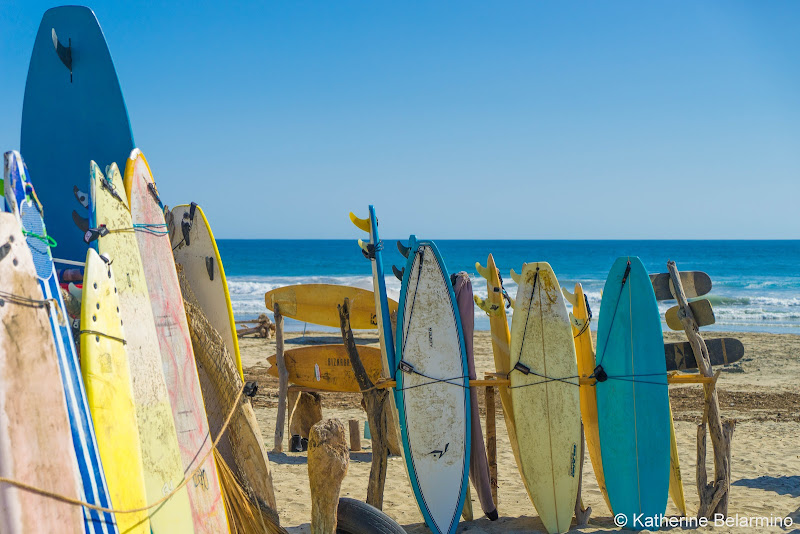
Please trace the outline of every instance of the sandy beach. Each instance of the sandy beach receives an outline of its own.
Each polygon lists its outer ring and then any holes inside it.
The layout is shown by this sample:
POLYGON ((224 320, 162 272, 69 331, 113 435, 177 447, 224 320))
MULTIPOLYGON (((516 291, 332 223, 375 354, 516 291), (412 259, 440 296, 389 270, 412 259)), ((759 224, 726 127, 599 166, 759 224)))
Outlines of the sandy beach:
MULTIPOLYGON (((704 337, 738 337, 745 345, 745 356, 742 360, 724 369, 718 384, 723 417, 738 420, 732 443, 732 485, 729 515, 787 517, 800 524, 800 385, 797 380, 800 370, 800 335, 745 333, 707 333, 704 337)), ((483 517, 473 489, 472 494, 476 521, 460 523, 459 532, 543 532, 543 526, 525 490, 512 454, 502 416, 497 416, 499 521, 492 522, 483 517)), ((311 508, 305 453, 269 453, 281 523, 291 532, 308 532, 311 508)), ((695 481, 696 451, 696 424, 702 416, 702 387, 693 385, 670 387, 688 513, 695 513, 699 503, 695 481)), ((254 403, 267 449, 272 448, 277 402, 278 380, 267 375, 267 357, 275 353, 275 340, 241 339, 242 361, 247 380, 258 380, 259 390, 254 403)), ((410 532, 429 532, 417 507, 400 457, 390 457, 383 510, 410 532)), ((575 531, 590 532, 616 529, 596 482, 587 453, 584 462, 582 493, 585 504, 593 509, 588 526, 575 531)), ((371 461, 369 440, 362 440, 363 452, 351 453, 349 471, 343 482, 341 495, 364 500, 371 461)), ((362 427, 367 415, 360 407, 360 394, 323 393, 323 418, 359 419, 362 427)), ((478 375, 494 371, 490 332, 475 332, 475 356, 478 375)), ((324 343, 342 343, 336 333, 289 333, 286 338, 286 349, 324 343)), ((376 332, 356 332, 358 344, 378 345, 376 332)), ((737 526, 716 526, 713 532, 747 532, 763 530, 737 526)), ((667 341, 685 340, 683 333, 670 331, 664 335, 667 341)), ((707 467, 714 470, 709 438, 707 467)), ((774 526, 764 531, 784 532, 794 530, 774 526)), ((678 515, 678 510, 669 502, 667 515, 678 515)), ((481 416, 485 415, 481 397, 481 416)))

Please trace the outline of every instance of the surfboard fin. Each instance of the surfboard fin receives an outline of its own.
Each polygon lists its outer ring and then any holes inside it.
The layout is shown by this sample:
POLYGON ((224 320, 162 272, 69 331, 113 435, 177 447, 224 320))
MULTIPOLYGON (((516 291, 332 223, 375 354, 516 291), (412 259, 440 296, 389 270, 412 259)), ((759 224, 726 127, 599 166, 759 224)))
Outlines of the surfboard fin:
POLYGON ((214 281, 214 258, 212 257, 206 257, 205 260, 206 267, 209 277, 210 281, 214 281))
POLYGON ((401 269, 399 269, 395 266, 393 264, 392 268, 393 272, 397 279, 401 281, 402 283, 405 268, 401 269))
POLYGON ((475 267, 480 276, 481 276, 488 281, 490 277, 490 273, 488 267, 484 267, 479 263, 481 262, 475 262, 475 267))
POLYGON ((57 54, 59 58, 62 62, 65 65, 72 76, 72 64, 71 43, 71 39, 68 40, 68 46, 64 47, 58 39, 57 33, 53 27, 51 32, 54 47, 57 54))
POLYGON ((370 233, 371 228, 370 227, 370 222, 369 218, 362 219, 357 217, 353 212, 350 212, 349 215, 351 222, 358 228, 365 232, 370 233))
POLYGON ((577 304, 577 300, 574 293, 569 292, 566 288, 562 286, 561 290, 564 297, 572 306, 576 306, 577 304))
POLYGON ((516 271, 512 268, 510 271, 510 276, 513 281, 519 285, 520 284, 521 276, 520 274, 516 273, 516 271))
POLYGON ((83 207, 88 209, 88 195, 80 190, 77 186, 73 186, 73 192, 76 199, 83 207))
POLYGON ((569 312, 569 315, 570 321, 573 326, 579 330, 583 330, 585 326, 586 322, 587 321, 583 319, 579 319, 574 316, 572 312, 569 312))
POLYGON ((364 253, 368 253, 368 243, 367 243, 361 239, 358 239, 358 244, 364 253))
POLYGON ((85 233, 89 230, 89 219, 82 217, 73 209, 72 216, 73 221, 80 230, 85 233))
POLYGON ((499 316, 504 315, 504 311, 501 306, 497 305, 493 305, 489 303, 486 299, 482 299, 476 295, 473 298, 473 299, 477 306, 489 316, 499 316))
POLYGON ((397 247, 399 251, 404 258, 408 258, 409 253, 410 251, 410 247, 407 247, 402 244, 401 241, 397 241, 397 247))

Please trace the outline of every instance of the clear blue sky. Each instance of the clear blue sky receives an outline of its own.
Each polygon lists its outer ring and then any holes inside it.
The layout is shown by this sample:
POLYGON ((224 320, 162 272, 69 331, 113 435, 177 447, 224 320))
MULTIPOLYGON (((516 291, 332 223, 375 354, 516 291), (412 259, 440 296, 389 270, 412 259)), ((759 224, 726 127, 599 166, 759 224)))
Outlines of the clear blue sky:
MULTIPOLYGON (((136 142, 148 158, 165 202, 173 204, 195 201, 203 206, 219 238, 358 238, 346 215, 351 209, 364 216, 368 203, 376 204, 384 237, 399 237, 414 233, 425 238, 800 238, 800 2, 671 1, 655 2, 238 2, 110 2, 91 4, 104 30, 127 102, 136 142)), ((23 91, 32 45, 43 12, 54 4, 35 0, 4 0, 0 11, 1 149, 18 148, 23 91)))

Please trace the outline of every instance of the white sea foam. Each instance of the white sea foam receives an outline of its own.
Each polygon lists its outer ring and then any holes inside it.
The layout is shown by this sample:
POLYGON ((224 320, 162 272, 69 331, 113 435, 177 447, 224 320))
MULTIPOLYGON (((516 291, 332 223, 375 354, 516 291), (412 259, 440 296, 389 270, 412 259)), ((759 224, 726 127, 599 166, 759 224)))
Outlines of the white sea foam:
MULTIPOLYGON (((773 326, 780 330, 800 328, 800 297, 773 292, 747 290, 739 286, 739 290, 733 290, 731 285, 705 296, 711 301, 717 321, 712 329, 737 328, 768 330, 773 326)), ((229 277, 228 281, 234 313, 239 318, 252 318, 264 313, 273 316, 265 307, 264 294, 276 288, 289 285, 319 283, 351 286, 371 290, 373 286, 372 276, 314 276, 294 277, 282 276, 268 277, 229 277)), ((584 293, 587 297, 594 316, 592 325, 595 329, 599 318, 604 280, 591 280, 583 283, 584 293)), ((401 285, 401 281, 389 274, 385 279, 388 297, 398 301, 401 285)), ((471 276, 474 294, 484 300, 488 296, 486 280, 479 276, 471 276)), ((474 310, 476 330, 489 330, 489 320, 485 313, 476 306, 474 310)), ((516 298, 518 287, 509 277, 503 281, 505 289, 512 298, 516 298)), ((662 317, 666 310, 675 305, 675 301, 663 301, 658 303, 662 317)), ((302 330, 305 325, 292 321, 287 321, 287 330, 302 330)), ((574 282, 566 281, 561 284, 572 292, 574 282)), ((509 308, 505 310, 510 321, 513 309, 509 308)))

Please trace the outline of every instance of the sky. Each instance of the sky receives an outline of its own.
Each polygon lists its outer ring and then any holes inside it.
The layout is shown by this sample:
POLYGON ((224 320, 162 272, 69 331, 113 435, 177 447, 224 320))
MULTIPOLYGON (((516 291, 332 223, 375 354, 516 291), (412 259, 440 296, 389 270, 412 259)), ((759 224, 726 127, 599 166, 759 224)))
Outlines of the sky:
MULTIPOLYGON (((364 218, 369 204, 375 204, 383 236, 400 237, 413 233, 426 239, 800 239, 800 3, 787 1, 459 2, 130 2, 104 1, 91 4, 104 31, 127 104, 136 143, 146 155, 165 204, 200 203, 218 238, 362 238, 347 218, 350 210, 364 218)), ((36 0, 3 0, 0 15, 0 100, 3 104, 0 149, 18 149, 23 95, 31 51, 42 13, 53 4, 36 0)))

